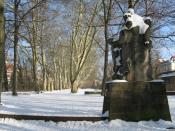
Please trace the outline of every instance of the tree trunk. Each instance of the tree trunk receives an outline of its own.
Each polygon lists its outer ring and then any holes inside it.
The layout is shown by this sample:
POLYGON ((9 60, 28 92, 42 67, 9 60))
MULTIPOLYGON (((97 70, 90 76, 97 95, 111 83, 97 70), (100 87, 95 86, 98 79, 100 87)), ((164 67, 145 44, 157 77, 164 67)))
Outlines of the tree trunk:
POLYGON ((4 46, 3 57, 3 64, 4 62, 3 68, 4 66, 3 71, 3 78, 4 84, 3 82, 3 87, 5 91, 8 91, 8 84, 7 71, 5 57, 5 48, 4 46))
MULTIPOLYGON (((7 71, 6 65, 6 61, 5 57, 6 59, 5 52, 5 44, 6 36, 4 33, 4 38, 3 51, 3 89, 6 91, 8 91, 8 84, 7 71)), ((5 18, 4 19, 5 21, 5 18)), ((4 24, 5 26, 5 23, 4 24)))
POLYGON ((32 64, 33 70, 33 79, 34 89, 38 94, 39 92, 39 88, 37 84, 37 75, 36 70, 37 66, 36 68, 37 64, 37 57, 36 59, 37 55, 36 46, 34 42, 33 49, 33 53, 32 51, 33 57, 33 64, 32 62, 33 66, 32 64))
POLYGON ((58 81, 57 78, 58 80, 57 71, 57 67, 55 55, 53 57, 54 71, 54 82, 53 80, 54 84, 54 90, 57 90, 58 88, 58 83, 57 85, 58 81))
POLYGON ((77 85, 76 87, 73 81, 71 83, 71 93, 77 93, 78 90, 77 85))
POLYGON ((41 43, 41 52, 42 66, 42 78, 43 76, 42 81, 42 86, 44 91, 48 90, 47 89, 47 83, 46 70, 46 59, 45 52, 43 47, 43 43, 41 43))
MULTIPOLYGON (((14 38, 14 63, 13 72, 13 76, 12 89, 13 87, 12 91, 12 95, 16 96, 17 94, 16 87, 17 89, 17 49, 18 37, 16 33, 18 32, 15 31, 14 38)), ((15 30, 19 30, 17 28, 15 30)))
POLYGON ((46 78, 46 82, 47 80, 46 85, 46 90, 49 91, 49 87, 50 89, 49 84, 49 76, 47 74, 46 78))
POLYGON ((4 0, 1 0, 0 3, 0 29, 1 27, 0 34, 0 105, 1 103, 1 98, 2 84, 2 80, 3 72, 2 74, 3 68, 3 49, 5 46, 4 47, 5 41, 4 43, 5 31, 5 27, 4 23, 5 25, 4 20, 4 0))
POLYGON ((134 0, 128 0, 128 8, 133 8, 134 4, 134 0))
POLYGON ((13 75, 12 90, 12 95, 16 96, 17 94, 16 87, 17 89, 17 53, 18 39, 18 30, 19 32, 18 17, 17 15, 18 11, 18 4, 17 0, 15 0, 14 15, 15 22, 14 23, 14 60, 13 75))
MULTIPOLYGON (((34 89, 36 93, 39 93, 40 89, 39 88, 37 76, 37 65, 38 59, 37 61, 38 56, 37 53, 38 49, 37 51, 37 47, 39 43, 39 39, 40 40, 38 37, 39 35, 39 31, 38 27, 39 29, 39 24, 35 22, 34 21, 32 24, 32 33, 31 31, 32 35, 31 33, 32 37, 32 54, 33 64, 32 62, 33 66, 32 64, 33 70, 33 81, 34 89)), ((38 21, 39 17, 39 10, 33 10, 31 16, 32 14, 32 20, 35 21, 37 19, 38 21)), ((31 2, 33 2, 33 6, 34 5, 39 1, 35 0, 31 2)))
POLYGON ((109 1, 109 5, 107 9, 107 6, 105 2, 105 0, 102 0, 103 4, 104 14, 104 23, 105 27, 104 28, 105 42, 105 50, 104 65, 104 69, 103 73, 104 72, 103 76, 102 85, 102 95, 104 92, 105 88, 105 84, 107 77, 107 73, 108 59, 108 49, 109 51, 108 47, 109 49, 107 41, 108 37, 108 24, 110 19, 111 13, 112 4, 112 0, 109 1))
MULTIPOLYGON (((37 33, 38 28, 36 24, 37 23, 32 23, 32 66, 33 70, 32 68, 33 72, 33 81, 34 89, 36 93, 39 93, 39 89, 37 77, 37 49, 36 45, 37 47, 38 37, 37 39, 38 35, 38 31, 37 33)), ((36 12, 32 12, 32 18, 34 21, 37 17, 35 13, 36 12)))
POLYGON ((61 70, 59 66, 59 70, 58 83, 58 87, 59 85, 58 89, 61 90, 61 70))
MULTIPOLYGON (((24 84, 25 86, 24 81, 24 75, 21 67, 18 67, 18 84, 17 85, 19 89, 20 87, 20 90, 25 91, 25 87, 24 84)), ((18 58, 19 58, 19 57, 18 56, 18 58)))
POLYGON ((77 80, 79 76, 80 78, 81 71, 85 68, 85 64, 87 61, 88 56, 92 48, 92 46, 95 40, 94 39, 97 32, 96 28, 92 26, 95 20, 97 14, 98 6, 98 1, 95 5, 93 10, 92 11, 92 15, 90 15, 88 19, 87 26, 86 30, 85 31, 82 27, 84 23, 83 20, 87 17, 83 14, 84 6, 85 6, 83 1, 80 1, 79 15, 78 16, 75 22, 76 23, 76 27, 75 28, 72 32, 70 50, 70 81, 72 94, 77 92, 79 83, 77 83, 77 80), (83 31, 84 33, 81 32, 83 31))
POLYGON ((148 16, 148 1, 146 0, 144 0, 145 4, 145 16, 148 16))

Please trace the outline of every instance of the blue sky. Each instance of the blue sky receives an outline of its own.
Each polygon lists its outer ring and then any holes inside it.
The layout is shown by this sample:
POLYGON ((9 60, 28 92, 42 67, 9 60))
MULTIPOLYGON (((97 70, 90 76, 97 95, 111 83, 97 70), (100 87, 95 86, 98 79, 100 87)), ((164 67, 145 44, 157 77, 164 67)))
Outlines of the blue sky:
POLYGON ((175 55, 175 47, 167 49, 168 48, 162 47, 160 50, 161 57, 166 59, 170 59, 171 56, 175 55))
MULTIPOLYGON (((162 45, 164 45, 160 47, 160 54, 162 57, 163 58, 168 59, 173 55, 175 55, 175 44, 174 46, 175 39, 173 35, 172 37, 169 37, 172 39, 165 39, 162 41, 162 45)), ((166 36, 170 34, 175 34, 173 33, 175 29, 175 25, 169 24, 167 23, 162 29, 161 27, 160 33, 162 34, 157 34, 161 36, 166 36)))

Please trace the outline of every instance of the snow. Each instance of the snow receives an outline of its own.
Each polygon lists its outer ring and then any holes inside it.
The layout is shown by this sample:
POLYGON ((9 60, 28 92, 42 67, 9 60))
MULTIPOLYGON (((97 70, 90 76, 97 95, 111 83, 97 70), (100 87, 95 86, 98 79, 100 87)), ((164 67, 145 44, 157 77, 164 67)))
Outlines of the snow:
POLYGON ((158 77, 162 78, 165 77, 170 77, 175 76, 175 72, 171 72, 171 73, 162 74, 158 77))
POLYGON ((109 83, 122 82, 129 82, 126 80, 110 80, 112 81, 108 81, 105 83, 109 83))
POLYGON ((109 115, 109 111, 107 111, 101 115, 104 117, 108 117, 109 115))
MULTIPOLYGON (((19 96, 15 97, 11 96, 9 92, 2 94, 2 100, 3 104, 0 108, 0 113, 22 114, 43 115, 68 115, 75 116, 73 115, 80 116, 101 116, 103 101, 103 97, 97 94, 93 95, 84 95, 84 91, 88 90, 81 90, 76 94, 70 94, 70 90, 65 90, 63 91, 45 92, 40 94, 36 94, 33 92, 19 93, 19 96)), ((170 107, 170 111, 172 118, 172 122, 168 121, 161 120, 157 121, 151 121, 129 122, 123 121, 118 119, 108 122, 107 120, 105 121, 92 122, 82 121, 54 122, 50 121, 49 122, 30 120, 18 120, 6 118, 4 119, 0 119, 0 131, 58 131, 114 131, 164 131, 168 127, 175 127, 175 96, 168 96, 169 105, 170 107)))
POLYGON ((151 82, 164 82, 164 80, 158 79, 154 79, 156 80, 152 80, 151 82))
POLYGON ((29 93, 24 95, 20 93, 19 96, 12 96, 8 94, 10 93, 3 93, 2 96, 2 103, 4 104, 0 109, 0 113, 16 114, 39 115, 44 115, 61 116, 59 115, 66 116, 100 116, 101 114, 101 108, 103 103, 103 99, 104 98, 99 95, 95 95, 87 96, 89 95, 84 95, 84 91, 87 91, 85 90, 81 91, 76 94, 72 94, 71 95, 70 90, 66 90, 62 91, 46 92, 39 94, 29 93))
POLYGON ((171 127, 172 125, 172 123, 170 122, 166 122, 161 120, 157 122, 150 121, 146 122, 147 121, 135 122, 126 122, 118 119, 116 120, 112 120, 111 122, 105 121, 93 122, 89 122, 85 121, 79 122, 72 121, 55 123, 53 122, 33 121, 27 121, 21 120, 23 121, 19 121, 12 119, 8 119, 2 120, 1 118, 0 123, 0 129, 3 130, 23 131, 128 131, 164 131, 166 127, 171 127))
MULTIPOLYGON (((133 9, 128 9, 128 11, 123 15, 127 15, 125 16, 130 15, 132 16, 128 18, 126 22, 129 21, 133 22, 132 23, 132 27, 130 29, 134 27, 140 26, 139 27, 139 34, 145 34, 146 31, 149 27, 149 25, 145 24, 144 19, 144 17, 142 17, 136 14, 133 9)), ((124 28, 124 29, 128 29, 125 25, 124 28)))
MULTIPOLYGON (((110 80, 112 81, 108 81, 105 83, 109 83, 122 82, 129 82, 126 80, 110 80)), ((156 80, 152 80, 149 82, 164 82, 164 80, 158 79, 154 79, 156 80)))
POLYGON ((170 109, 171 117, 173 122, 175 123, 175 96, 168 96, 169 107, 170 109))

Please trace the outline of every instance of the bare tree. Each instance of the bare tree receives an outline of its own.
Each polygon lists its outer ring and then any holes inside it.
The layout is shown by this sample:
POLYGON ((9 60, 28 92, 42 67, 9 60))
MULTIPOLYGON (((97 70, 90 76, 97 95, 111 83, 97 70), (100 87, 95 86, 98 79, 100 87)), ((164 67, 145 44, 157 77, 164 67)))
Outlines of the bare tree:
POLYGON ((14 60, 13 75, 13 81, 12 85, 13 89, 12 91, 12 95, 16 96, 17 94, 16 87, 17 89, 17 51, 18 39, 19 41, 18 36, 19 29, 18 18, 18 11, 19 5, 21 1, 19 0, 15 0, 14 3, 14 21, 15 19, 14 24, 14 60))
POLYGON ((84 6, 83 0, 80 0, 79 13, 76 21, 75 22, 74 28, 72 32, 71 41, 71 47, 70 52, 71 50, 70 63, 70 77, 71 91, 72 93, 76 93, 78 89, 79 85, 79 83, 76 83, 77 78, 85 64, 86 61, 89 53, 91 49, 97 30, 96 32, 96 28, 91 26, 93 24, 97 14, 98 10, 98 1, 95 5, 92 11, 92 14, 86 19, 84 11, 85 7, 84 6), (87 24, 87 28, 83 28, 83 24, 85 20, 88 21, 87 24))
POLYGON ((109 0, 106 4, 105 0, 102 0, 103 5, 104 17, 104 28, 105 44, 105 50, 104 65, 103 77, 102 84, 102 93, 104 92, 106 79, 107 78, 107 74, 108 58, 108 49, 109 51, 108 47, 109 49, 107 41, 108 37, 109 39, 108 29, 108 25, 110 20, 111 14, 112 4, 112 0, 109 0))
MULTIPOLYGON (((54 3, 42 4, 45 0, 35 0, 29 1, 15 0, 20 3, 17 8, 17 18, 12 17, 12 15, 7 19, 7 23, 11 23, 8 28, 15 26, 15 21, 17 26, 10 32, 15 36, 7 35, 11 37, 10 42, 17 43, 16 47, 18 51, 18 55, 14 60, 18 63, 21 62, 20 66, 24 66, 25 74, 21 67, 20 73, 25 77, 33 82, 28 83, 32 88, 33 86, 38 93, 40 87, 41 90, 60 89, 71 87, 72 92, 76 92, 81 83, 81 81, 89 79, 91 77, 95 78, 91 72, 95 73, 94 69, 98 70, 102 68, 104 73, 102 85, 102 89, 104 89, 104 85, 108 77, 107 70, 112 68, 107 68, 108 62, 111 67, 108 57, 108 50, 107 39, 114 33, 118 34, 122 24, 122 18, 124 11, 131 7, 133 7, 138 14, 153 17, 153 22, 152 26, 153 32, 152 39, 156 46, 159 40, 159 44, 163 46, 169 46, 171 41, 173 44, 175 31, 172 27, 170 31, 161 31, 165 28, 169 28, 174 21, 175 10, 171 4, 172 0, 157 1, 155 0, 141 0, 143 1, 135 0, 110 0, 94 1, 88 2, 84 0, 64 2, 66 1, 54 1, 57 5, 57 7, 50 5, 54 3), (101 63, 101 59, 94 60, 96 52, 104 56, 104 65, 100 64, 101 68, 97 68, 95 63, 101 63), (16 61, 18 56, 20 60, 16 61), (50 18, 54 16, 54 20, 50 18), (66 12, 68 9, 70 13, 66 12)), ((14 15, 14 0, 7 0, 12 2, 8 6, 8 7, 14 15)), ((13 45, 8 45, 10 49, 13 45)), ((15 80, 15 70, 14 72, 14 82, 15 80)), ((13 88, 17 84, 14 83, 13 88)), ((23 81, 25 81, 24 77, 23 81)))
MULTIPOLYGON (((0 34, 0 96, 1 94, 2 88, 2 84, 3 80, 2 82, 3 74, 3 63, 4 65, 3 61, 4 57, 3 59, 3 51, 5 47, 4 44, 5 46, 5 38, 4 40, 5 36, 5 28, 4 13, 4 0, 1 0, 0 3, 0 29, 1 27, 0 34)), ((1 95, 0 97, 0 104, 1 102, 1 95)))
POLYGON ((18 62, 17 57, 18 43, 20 39, 19 37, 21 36, 20 33, 22 24, 24 24, 27 19, 27 17, 32 11, 38 7, 44 2, 47 0, 39 0, 29 8, 23 12, 24 11, 20 11, 23 10, 25 6, 26 8, 26 4, 28 4, 31 2, 26 2, 19 0, 15 0, 11 2, 9 6, 9 10, 8 11, 12 12, 14 15, 14 20, 12 19, 13 20, 9 20, 7 21, 12 21, 14 22, 13 26, 14 28, 14 32, 12 32, 14 35, 14 41, 13 39, 14 47, 14 63, 13 74, 12 89, 13 87, 12 91, 12 95, 17 95, 17 90, 16 92, 17 84, 17 64, 18 62), (15 5, 10 5, 13 3, 15 5))

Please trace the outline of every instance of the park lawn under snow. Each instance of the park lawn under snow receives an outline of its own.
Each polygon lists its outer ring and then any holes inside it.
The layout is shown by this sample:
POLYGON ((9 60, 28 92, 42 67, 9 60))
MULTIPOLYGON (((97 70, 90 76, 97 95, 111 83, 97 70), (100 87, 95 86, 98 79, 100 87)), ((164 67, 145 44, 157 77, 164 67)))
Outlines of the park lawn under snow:
POLYGON ((61 90, 63 91, 43 92, 45 93, 35 94, 34 92, 30 93, 21 93, 17 96, 11 96, 11 93, 3 93, 2 96, 2 101, 3 105, 0 109, 0 113, 17 114, 35 115, 39 115, 64 116, 101 116, 102 109, 103 99, 104 98, 99 95, 94 95, 88 96, 90 95, 84 95, 85 90, 81 90, 76 94, 72 94, 71 95, 70 90, 61 90))
MULTIPOLYGON (((85 90, 81 90, 76 94, 71 94, 69 90, 64 90, 62 91, 46 92, 38 94, 31 92, 19 93, 19 95, 15 97, 10 95, 12 94, 8 92, 2 94, 2 101, 3 105, 0 108, 0 113, 18 114, 35 115, 41 115, 64 116, 101 116, 102 109, 103 103, 103 97, 99 95, 84 95, 85 90)), ((173 121, 172 122, 161 120, 156 122, 152 121, 128 122, 117 119, 109 122, 107 120, 105 121, 94 122, 80 121, 56 122, 58 123, 52 122, 37 121, 21 120, 22 121, 11 119, 0 119, 0 130, 17 131, 57 131, 119 131, 151 131, 155 131, 166 130, 167 127, 175 127, 175 96, 169 96, 168 99, 170 108, 171 116, 173 121)))

